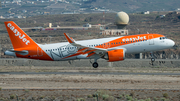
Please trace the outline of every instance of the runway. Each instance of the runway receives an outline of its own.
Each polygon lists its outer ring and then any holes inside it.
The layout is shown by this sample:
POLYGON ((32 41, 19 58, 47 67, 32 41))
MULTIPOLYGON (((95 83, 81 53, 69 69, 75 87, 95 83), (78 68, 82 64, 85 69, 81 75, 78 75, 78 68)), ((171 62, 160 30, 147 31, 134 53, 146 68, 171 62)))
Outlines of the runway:
POLYGON ((127 72, 112 72, 114 73, 108 72, 0 72, 0 75, 8 74, 11 75, 27 75, 25 74, 30 75, 48 75, 52 74, 57 75, 55 74, 62 75, 180 75, 180 73, 135 73, 131 72, 133 73, 127 72))
MULTIPOLYGON (((125 59, 124 61, 110 62, 105 61, 107 60, 100 59, 96 62, 98 62, 99 66, 98 68, 111 67, 168 67, 175 68, 180 67, 180 59, 156 59, 156 61, 152 63, 150 60, 151 59, 125 59)), ((1 58, 0 61, 0 66, 50 66, 55 67, 53 66, 64 67, 91 67, 93 68, 91 63, 89 59, 75 60, 69 61, 71 62, 65 61, 43 61, 39 60, 23 59, 16 58, 14 59, 1 58)), ((93 63, 93 60, 92 61, 93 63)))

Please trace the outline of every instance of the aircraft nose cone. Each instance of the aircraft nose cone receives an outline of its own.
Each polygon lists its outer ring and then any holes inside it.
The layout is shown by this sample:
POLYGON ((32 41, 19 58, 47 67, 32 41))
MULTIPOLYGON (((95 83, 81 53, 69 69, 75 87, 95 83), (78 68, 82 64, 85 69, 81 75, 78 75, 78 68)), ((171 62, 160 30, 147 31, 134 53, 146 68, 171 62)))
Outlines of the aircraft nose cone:
POLYGON ((176 43, 172 40, 171 41, 170 39, 169 44, 172 48, 175 44, 176 43))
POLYGON ((175 44, 175 43, 172 39, 170 44, 172 45, 172 48, 175 44))

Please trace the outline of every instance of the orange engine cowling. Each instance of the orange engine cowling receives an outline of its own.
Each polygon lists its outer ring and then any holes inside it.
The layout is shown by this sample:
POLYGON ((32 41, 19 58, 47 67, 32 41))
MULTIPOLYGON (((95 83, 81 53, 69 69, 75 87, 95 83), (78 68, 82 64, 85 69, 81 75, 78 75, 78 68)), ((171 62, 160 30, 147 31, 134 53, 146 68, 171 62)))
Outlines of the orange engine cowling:
POLYGON ((125 59, 125 53, 123 49, 119 49, 115 50, 112 50, 107 52, 107 53, 103 58, 110 61, 107 62, 121 61, 125 59))

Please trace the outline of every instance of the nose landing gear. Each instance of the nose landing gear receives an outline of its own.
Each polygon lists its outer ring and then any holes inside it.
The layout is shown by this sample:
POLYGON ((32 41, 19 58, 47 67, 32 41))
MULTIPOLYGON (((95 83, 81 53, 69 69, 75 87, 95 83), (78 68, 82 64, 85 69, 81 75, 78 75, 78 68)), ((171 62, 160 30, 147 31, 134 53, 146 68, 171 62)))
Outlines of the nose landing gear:
POLYGON ((152 66, 154 61, 155 63, 155 59, 153 53, 154 52, 150 52, 151 58, 151 59, 152 66))
POLYGON ((155 58, 151 58, 151 62, 154 62, 155 60, 155 58))
POLYGON ((155 60, 153 53, 154 52, 150 52, 151 58, 151 62, 154 62, 155 60))

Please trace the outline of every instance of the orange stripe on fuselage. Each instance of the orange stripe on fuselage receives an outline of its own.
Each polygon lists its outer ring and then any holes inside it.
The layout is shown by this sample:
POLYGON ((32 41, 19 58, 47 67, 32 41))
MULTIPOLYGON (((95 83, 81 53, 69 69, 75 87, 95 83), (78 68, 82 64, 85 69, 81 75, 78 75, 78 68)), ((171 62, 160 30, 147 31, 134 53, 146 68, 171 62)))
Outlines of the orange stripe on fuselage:
POLYGON ((87 54, 91 52, 96 51, 96 49, 92 50, 90 50, 83 53, 84 54, 82 55, 87 54))
POLYGON ((143 41, 153 39, 153 38, 164 37, 163 35, 157 34, 141 34, 137 35, 134 35, 124 36, 108 42, 104 43, 99 46, 94 46, 97 48, 101 48, 106 49, 115 47, 120 46, 121 46, 134 43, 143 41))
POLYGON ((71 58, 69 57, 77 56, 83 54, 83 52, 79 52, 74 54, 73 54, 63 58, 61 59, 71 58))
POLYGON ((88 57, 89 57, 95 54, 93 51, 92 53, 88 54, 87 58, 88 57))

